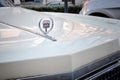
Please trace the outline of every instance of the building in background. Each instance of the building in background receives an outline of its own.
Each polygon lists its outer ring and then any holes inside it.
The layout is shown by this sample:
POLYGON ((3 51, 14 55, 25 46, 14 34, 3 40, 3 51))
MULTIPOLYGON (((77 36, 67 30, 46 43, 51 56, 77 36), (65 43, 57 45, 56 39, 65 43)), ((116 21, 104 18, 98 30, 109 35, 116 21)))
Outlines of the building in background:
POLYGON ((19 0, 11 0, 13 1, 15 5, 20 5, 21 3, 21 1, 19 0))
POLYGON ((44 0, 21 0, 21 2, 42 2, 44 0))

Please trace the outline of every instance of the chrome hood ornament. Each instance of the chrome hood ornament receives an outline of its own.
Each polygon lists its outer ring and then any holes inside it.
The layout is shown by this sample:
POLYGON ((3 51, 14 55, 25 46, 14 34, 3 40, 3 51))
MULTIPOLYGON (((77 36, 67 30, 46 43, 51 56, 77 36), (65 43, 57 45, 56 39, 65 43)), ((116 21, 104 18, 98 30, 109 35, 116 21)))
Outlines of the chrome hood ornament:
POLYGON ((53 22, 52 18, 42 18, 39 23, 39 27, 41 31, 45 34, 47 34, 52 30, 53 26, 53 22))

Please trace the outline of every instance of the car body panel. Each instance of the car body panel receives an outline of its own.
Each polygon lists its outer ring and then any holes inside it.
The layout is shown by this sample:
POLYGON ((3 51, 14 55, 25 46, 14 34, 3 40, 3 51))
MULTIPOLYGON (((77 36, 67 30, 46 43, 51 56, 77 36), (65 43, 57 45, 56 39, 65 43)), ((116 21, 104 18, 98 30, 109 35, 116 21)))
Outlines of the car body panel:
POLYGON ((120 4, 119 6, 120 0, 115 1, 117 0, 88 0, 89 4, 87 4, 88 9, 91 10, 99 9, 104 8, 120 8, 120 4))
MULTIPOLYGON (((120 4, 119 6, 120 0, 115 1, 117 0, 87 0, 84 4, 82 10, 81 9, 80 14, 85 15, 94 15, 96 13, 106 15, 106 17, 118 19, 120 19, 120 14, 119 16, 120 10, 120 4)), ((102 17, 102 16, 103 15, 99 16, 102 17)), ((95 16, 97 16, 96 14, 95 16)))
POLYGON ((0 8, 0 38, 0 71, 3 73, 0 73, 0 78, 1 80, 13 78, 23 77, 37 75, 50 75, 71 72, 95 60, 96 60, 113 53, 120 50, 119 45, 120 21, 118 20, 106 19, 102 18, 90 17, 73 14, 53 13, 42 12, 38 12, 21 8, 19 7, 7 7, 5 8, 0 8), (53 28, 47 35, 54 37, 57 41, 52 41, 44 37, 37 35, 25 30, 30 30, 36 33, 36 32, 39 33, 44 34, 40 29, 39 24, 41 20, 42 19, 47 17, 52 18, 53 22, 54 23, 53 28), (13 26, 7 25, 3 23, 1 22, 3 22, 20 27, 21 28, 17 28, 13 26), (17 39, 18 37, 18 41, 16 41, 17 39), (6 38, 6 42, 4 42, 5 40, 6 38))

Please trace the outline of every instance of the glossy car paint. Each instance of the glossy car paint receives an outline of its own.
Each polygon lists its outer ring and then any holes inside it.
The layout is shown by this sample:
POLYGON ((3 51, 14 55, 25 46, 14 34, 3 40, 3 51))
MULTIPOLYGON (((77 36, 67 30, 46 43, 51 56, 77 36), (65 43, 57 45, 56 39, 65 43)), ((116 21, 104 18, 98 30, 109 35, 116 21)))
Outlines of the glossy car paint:
POLYGON ((11 7, 12 8, 6 7, 8 8, 0 8, 0 61, 0 73, 0 80, 22 77, 38 75, 50 75, 71 72, 91 62, 113 53, 117 51, 119 51, 120 47, 119 46, 120 21, 118 20, 107 19, 92 17, 88 16, 88 17, 74 14, 52 13, 42 12, 38 12, 25 9, 21 8, 11 7), (46 18, 47 17, 52 18, 54 22, 53 29, 47 34, 55 38, 58 41, 53 41, 29 32, 26 29, 43 34, 39 27, 39 23, 42 18, 46 18), (23 30, 10 26, 4 24, 1 22, 5 22, 25 29, 25 30, 23 30))
POLYGON ((118 19, 120 19, 120 13, 119 15, 120 11, 120 4, 119 6, 120 0, 87 0, 84 4, 82 10, 81 9, 80 14, 85 15, 94 15, 92 14, 97 13, 101 14, 99 13, 106 15, 106 17, 118 19))

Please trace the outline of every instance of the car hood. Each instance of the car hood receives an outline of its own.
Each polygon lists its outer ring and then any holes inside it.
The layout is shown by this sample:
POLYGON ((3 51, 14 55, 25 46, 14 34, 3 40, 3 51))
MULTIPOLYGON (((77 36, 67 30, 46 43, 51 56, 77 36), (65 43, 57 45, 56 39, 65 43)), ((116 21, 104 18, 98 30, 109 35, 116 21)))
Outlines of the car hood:
POLYGON ((117 39, 120 37, 120 22, 119 20, 100 18, 87 16, 83 16, 75 14, 56 13, 38 12, 21 8, 12 7, 10 8, 0 8, 0 70, 3 74, 0 74, 0 78, 1 80, 13 78, 14 78, 37 75, 46 75, 64 73, 73 71, 84 65, 93 61, 97 59, 99 59, 114 52, 119 51, 119 44, 117 39), (46 35, 46 33, 44 33, 39 25, 43 19, 48 18, 49 18, 54 21, 53 22, 53 26, 49 33, 47 35, 52 37, 52 38, 56 39, 56 41, 52 40, 49 39, 44 36, 39 35, 39 34, 46 35))
POLYGON ((13 8, 1 8, 0 11, 0 22, 4 22, 7 23, 23 28, 25 28, 23 30, 17 28, 0 23, 0 48, 0 52, 5 54, 1 54, 0 57, 0 62, 18 60, 30 58, 43 57, 47 57, 68 54, 77 52, 88 48, 94 46, 104 43, 115 38, 118 38, 120 33, 120 21, 118 20, 107 19, 101 18, 89 17, 72 14, 55 13, 39 12, 29 10, 21 8, 17 8, 11 7, 13 8), (45 17, 49 17, 53 19, 54 24, 53 29, 47 34, 55 38, 58 41, 52 41, 43 37, 32 33, 25 30, 26 29, 30 30, 36 33, 40 33, 43 34, 39 27, 39 23, 42 17, 43 18, 45 17), (25 52, 27 56, 25 56, 24 58, 25 52), (18 56, 19 57, 14 57, 14 56, 18 56))

